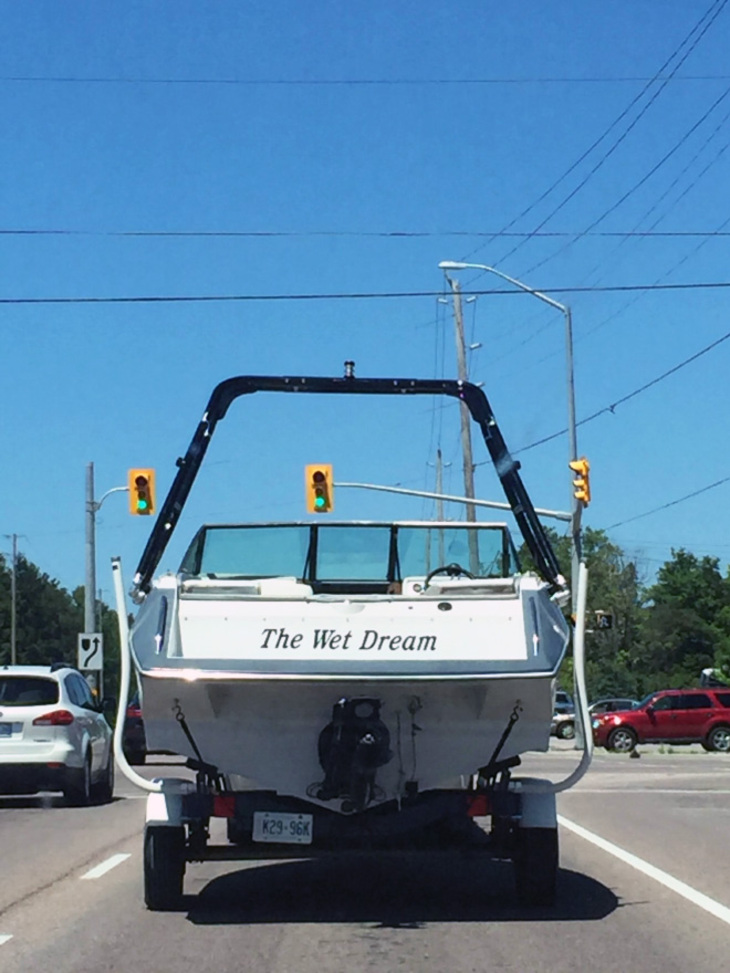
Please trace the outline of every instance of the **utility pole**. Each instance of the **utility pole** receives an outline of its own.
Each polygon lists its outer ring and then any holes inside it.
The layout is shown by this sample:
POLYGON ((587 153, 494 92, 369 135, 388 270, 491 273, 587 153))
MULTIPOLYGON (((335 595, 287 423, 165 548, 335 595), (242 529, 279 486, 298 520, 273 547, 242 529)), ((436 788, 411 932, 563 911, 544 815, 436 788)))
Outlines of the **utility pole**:
MULTIPOLYGON (((436 494, 443 495, 443 465, 441 448, 437 449, 436 476, 436 494)), ((438 544, 438 565, 443 566, 445 562, 444 540, 443 529, 439 527, 438 544)), ((443 523, 444 517, 444 505, 443 501, 440 497, 436 502, 437 516, 437 520, 443 523)))
MULTIPOLYGON (((463 454, 464 494, 467 498, 475 498, 474 473, 469 410, 463 400, 460 405, 462 454, 463 454)), ((458 377, 459 381, 464 382, 468 381, 460 285, 458 281, 446 276, 453 294, 453 299, 458 377)), ((474 573, 479 571, 478 538, 475 532, 469 531, 470 570, 474 573)), ((476 507, 471 504, 466 504, 465 520, 476 522, 476 507)))
POLYGON ((17 589, 16 585, 17 563, 17 534, 12 534, 11 576, 11 665, 16 665, 17 657, 16 637, 17 633, 17 589))
MULTIPOLYGON (((105 499, 114 492, 128 492, 130 486, 119 486, 111 488, 97 502, 94 498, 94 465, 91 461, 86 468, 85 511, 85 575, 84 598, 84 633, 97 633, 101 631, 101 589, 99 593, 99 603, 97 612, 96 591, 96 562, 95 541, 96 529, 95 518, 105 499)), ((98 674, 93 670, 87 673, 87 678, 91 677, 101 700, 103 689, 103 670, 99 669, 98 674)))
POLYGON ((88 463, 86 469, 85 538, 85 583, 84 606, 84 630, 90 633, 96 631, 95 626, 96 615, 95 606, 96 587, 95 566, 95 524, 96 506, 94 500, 94 463, 88 463))
POLYGON ((4 534, 3 536, 11 540, 11 554, 10 559, 11 573, 10 596, 11 594, 10 633, 10 665, 16 665, 17 661, 17 649, 16 645, 17 629, 17 563, 18 553, 17 548, 18 534, 4 534))
MULTIPOLYGON (((96 632, 96 581, 95 558, 95 519, 97 507, 94 500, 94 465, 90 461, 86 468, 85 532, 85 576, 84 599, 84 632, 89 633, 96 632)), ((93 677, 97 694, 101 695, 101 684, 102 675, 94 673, 93 677)))

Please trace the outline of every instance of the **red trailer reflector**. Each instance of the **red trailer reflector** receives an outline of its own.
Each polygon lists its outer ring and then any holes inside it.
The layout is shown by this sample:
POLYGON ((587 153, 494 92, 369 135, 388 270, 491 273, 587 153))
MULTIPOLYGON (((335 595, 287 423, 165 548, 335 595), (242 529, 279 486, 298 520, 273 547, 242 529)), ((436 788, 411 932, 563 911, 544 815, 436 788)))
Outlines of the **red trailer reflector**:
POLYGON ((213 801, 213 817, 232 818, 235 816, 235 796, 231 795, 215 795, 213 801))
POLYGON ((467 810, 468 817, 484 817, 490 814, 492 809, 490 795, 486 794, 476 794, 468 797, 467 810))

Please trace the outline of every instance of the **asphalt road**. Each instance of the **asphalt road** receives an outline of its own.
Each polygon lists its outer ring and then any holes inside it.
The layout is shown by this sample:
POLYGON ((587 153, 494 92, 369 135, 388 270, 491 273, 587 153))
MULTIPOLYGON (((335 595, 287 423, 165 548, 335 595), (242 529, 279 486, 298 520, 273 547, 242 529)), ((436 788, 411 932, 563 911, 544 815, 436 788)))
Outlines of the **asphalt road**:
MULTIPOLYGON (((595 967, 663 973, 713 973, 727 966, 730 914, 730 757, 696 752, 666 753, 646 747, 640 759, 599 752, 586 779, 557 799, 562 828, 558 903, 554 909, 526 911, 515 906, 510 864, 450 856, 353 857, 269 863, 212 862, 188 865, 183 909, 173 913, 149 913, 143 905, 141 860, 144 796, 121 778, 113 804, 105 807, 65 808, 61 798, 0 798, 0 971, 188 973, 206 970, 269 973, 365 973, 458 973, 470 971, 579 971, 595 967)), ((578 759, 570 744, 560 744, 548 754, 530 756, 523 764, 526 775, 561 778, 578 759)), ((158 765, 147 769, 149 775, 164 772, 158 765)))

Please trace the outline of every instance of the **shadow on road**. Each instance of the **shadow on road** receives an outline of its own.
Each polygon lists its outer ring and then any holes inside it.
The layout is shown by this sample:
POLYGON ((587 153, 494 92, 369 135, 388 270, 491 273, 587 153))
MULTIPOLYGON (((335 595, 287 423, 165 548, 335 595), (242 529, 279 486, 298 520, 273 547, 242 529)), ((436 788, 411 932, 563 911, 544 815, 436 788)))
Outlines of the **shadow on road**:
POLYGON ((363 857, 343 854, 332 858, 251 866, 213 880, 196 896, 186 896, 183 905, 191 923, 200 925, 294 923, 371 923, 385 928, 419 927, 427 923, 489 921, 506 922, 537 918, 543 921, 586 921, 603 919, 616 909, 619 901, 609 889, 593 879, 565 869, 559 872, 557 904, 552 908, 526 909, 516 905, 511 864, 488 859, 418 855, 363 857))
POLYGON ((0 809, 14 809, 66 807, 65 798, 60 794, 55 794, 44 793, 33 795, 14 795, 12 796, 0 794, 0 809))

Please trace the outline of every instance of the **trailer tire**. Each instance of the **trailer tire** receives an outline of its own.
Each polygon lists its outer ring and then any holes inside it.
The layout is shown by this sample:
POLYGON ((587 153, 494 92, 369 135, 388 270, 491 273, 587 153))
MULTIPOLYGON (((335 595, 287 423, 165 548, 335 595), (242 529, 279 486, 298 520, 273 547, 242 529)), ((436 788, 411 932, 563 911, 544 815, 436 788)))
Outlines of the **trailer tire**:
POLYGON ((183 880, 185 869, 185 832, 183 827, 148 825, 145 830, 144 841, 144 897, 147 908, 153 911, 170 911, 180 906, 183 893, 183 880))
POLYGON ((517 828, 515 834, 515 844, 513 856, 514 876, 518 902, 522 907, 552 906, 555 902, 559 856, 558 833, 557 828, 517 828))

